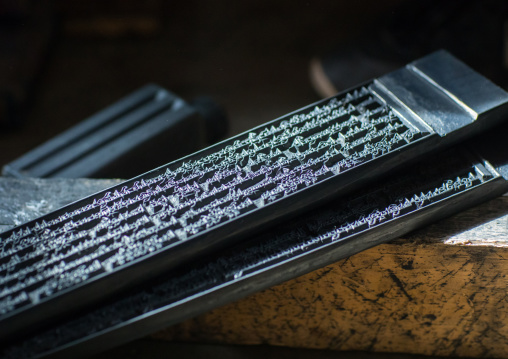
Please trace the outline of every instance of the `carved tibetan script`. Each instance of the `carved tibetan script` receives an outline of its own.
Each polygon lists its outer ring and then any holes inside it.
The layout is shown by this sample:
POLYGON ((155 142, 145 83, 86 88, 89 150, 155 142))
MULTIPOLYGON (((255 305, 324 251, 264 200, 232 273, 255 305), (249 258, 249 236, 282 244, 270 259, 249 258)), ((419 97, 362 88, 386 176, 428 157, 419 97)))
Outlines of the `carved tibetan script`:
POLYGON ((259 127, 199 157, 172 163, 88 199, 77 202, 52 216, 40 219, 3 234, 0 243, 0 315, 27 305, 36 304, 44 298, 87 281, 96 276, 113 271, 134 261, 196 236, 217 226, 254 211, 403 146, 421 137, 422 133, 405 125, 393 111, 365 87, 326 101, 321 105, 259 127))

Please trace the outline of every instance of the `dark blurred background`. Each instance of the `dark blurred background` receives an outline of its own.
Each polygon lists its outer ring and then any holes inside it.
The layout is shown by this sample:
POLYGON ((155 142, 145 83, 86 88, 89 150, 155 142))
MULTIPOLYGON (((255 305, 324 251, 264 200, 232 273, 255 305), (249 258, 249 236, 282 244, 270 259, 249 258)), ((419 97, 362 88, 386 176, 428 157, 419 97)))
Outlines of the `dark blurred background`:
POLYGON ((382 59, 378 72, 412 59, 436 48, 452 46, 452 52, 466 52, 467 62, 487 69, 486 74, 502 82, 499 72, 503 48, 503 21, 497 19, 505 1, 412 1, 390 0, 330 1, 212 1, 112 0, 98 1, 76 0, 71 2, 63 0, 0 0, 0 165, 4 164, 149 82, 157 83, 187 100, 199 95, 209 95, 226 108, 231 122, 229 134, 233 135, 320 99, 309 79, 309 66, 311 59, 325 57, 323 64, 346 63, 338 70, 346 74, 351 84, 362 78, 361 67, 369 67, 375 59, 382 59))
POLYGON ((4 164, 147 83, 154 82, 186 99, 205 94, 211 96, 225 107, 231 120, 230 135, 246 130, 318 99, 308 81, 308 67, 310 58, 343 38, 395 2, 363 1, 361 7, 359 3, 326 1, 316 3, 287 1, 171 1, 63 1, 4 1, 2 16, 0 89, 3 96, 3 126, 0 136, 0 164, 4 164))

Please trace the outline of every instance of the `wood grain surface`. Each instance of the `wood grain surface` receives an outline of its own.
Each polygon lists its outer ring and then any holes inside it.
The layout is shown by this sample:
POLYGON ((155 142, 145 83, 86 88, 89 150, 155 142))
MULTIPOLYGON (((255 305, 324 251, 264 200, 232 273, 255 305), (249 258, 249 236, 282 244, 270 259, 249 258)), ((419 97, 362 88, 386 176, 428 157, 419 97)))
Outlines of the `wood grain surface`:
POLYGON ((370 249, 326 267, 258 293, 167 329, 154 335, 155 338, 178 341, 237 344, 268 344, 281 346, 343 350, 361 350, 447 356, 490 357, 508 357, 508 277, 508 197, 503 196, 423 229, 403 238, 370 249))

